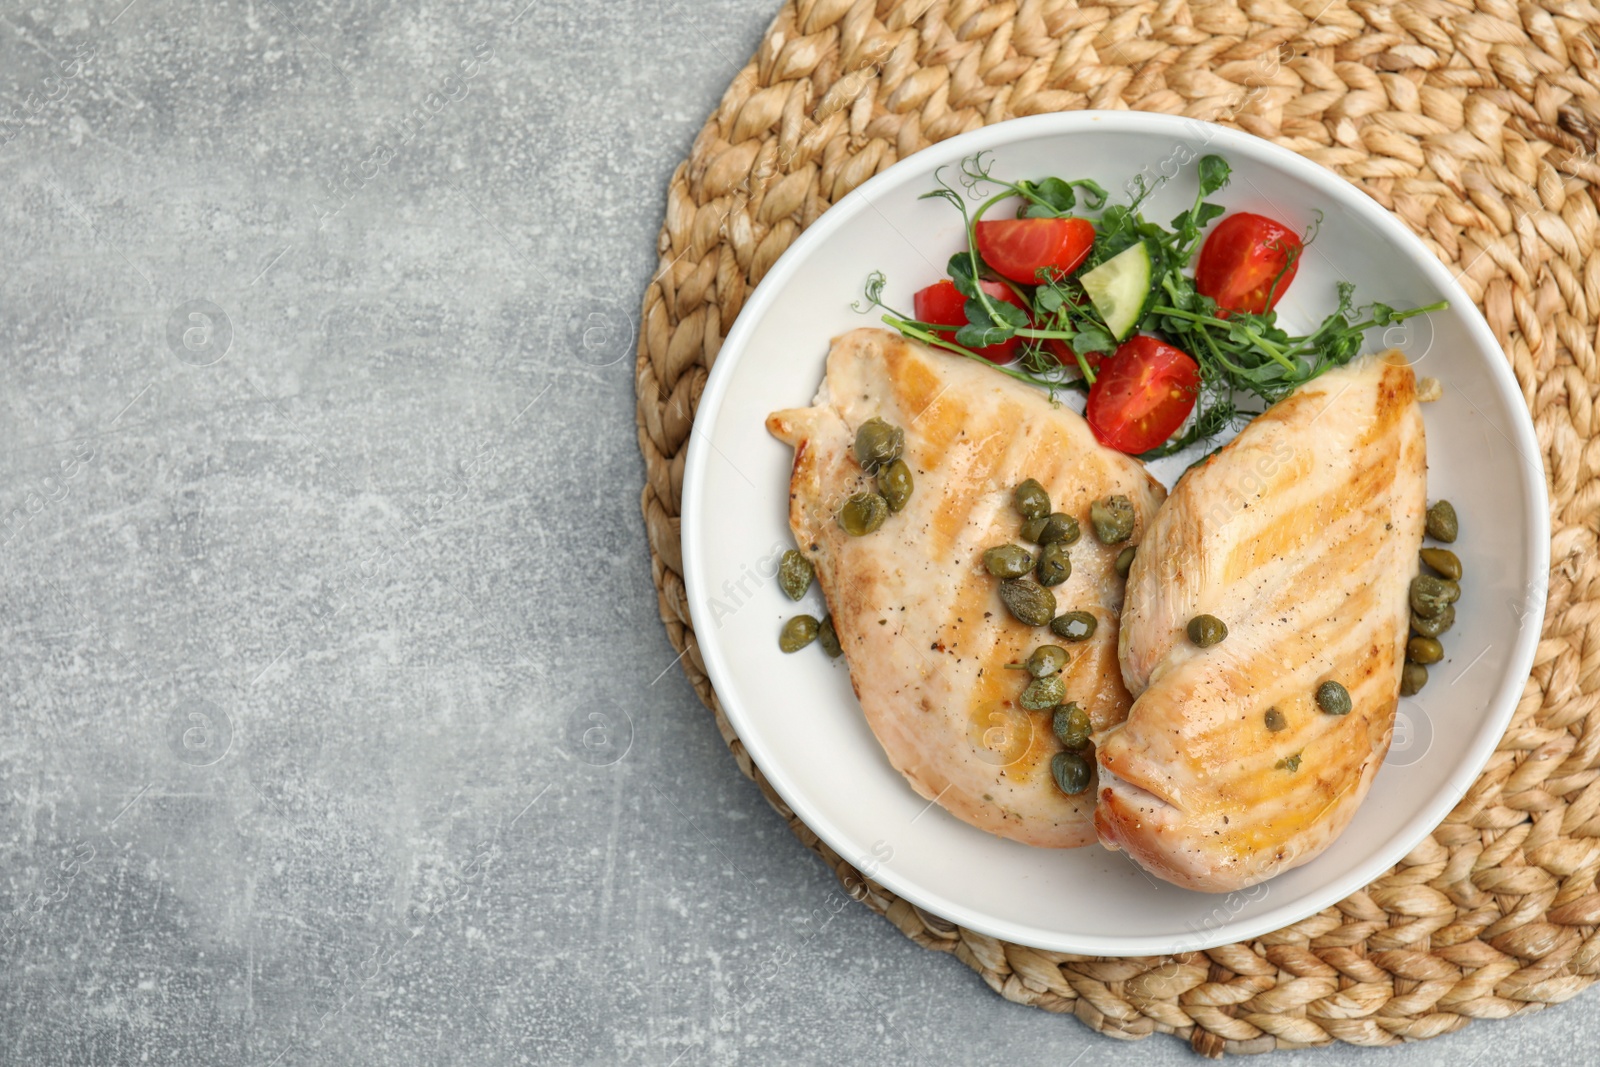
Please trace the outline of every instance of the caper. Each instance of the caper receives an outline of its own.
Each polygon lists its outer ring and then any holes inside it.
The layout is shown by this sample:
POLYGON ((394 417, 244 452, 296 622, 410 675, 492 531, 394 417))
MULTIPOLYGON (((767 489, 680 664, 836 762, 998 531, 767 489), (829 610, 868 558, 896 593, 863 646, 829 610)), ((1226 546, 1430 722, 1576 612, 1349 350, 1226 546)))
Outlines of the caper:
POLYGON ((1086 611, 1073 611, 1051 619, 1050 626, 1051 632, 1064 639, 1076 642, 1086 640, 1094 634, 1097 626, 1097 617, 1086 611))
POLYGON ((1051 767, 1052 776, 1058 788, 1067 795, 1078 795, 1088 790, 1091 780, 1091 769, 1089 763, 1081 756, 1074 752, 1064 751, 1058 753, 1052 758, 1051 767))
POLYGON ((1337 681, 1330 680, 1319 684, 1315 694, 1316 703, 1323 712, 1332 715, 1344 715, 1349 713, 1352 707, 1351 698, 1346 688, 1337 681))
POLYGON ((838 658, 842 653, 842 647, 831 619, 831 615, 821 619, 817 636, 818 642, 829 658, 838 658))
POLYGON ((1014 504, 1019 513, 1026 519, 1030 520, 1047 516, 1050 512, 1050 499, 1046 490, 1037 480, 1029 478, 1016 487, 1014 494, 1014 504))
POLYGON ((1042 677, 1037 677, 1028 684, 1021 696, 1020 703, 1025 709, 1037 711, 1050 709, 1061 703, 1065 695, 1065 682, 1058 673, 1042 677))
POLYGON ((1133 545, 1121 550, 1116 558, 1114 566, 1117 574, 1125 580, 1128 576, 1136 554, 1136 549, 1133 545))
POLYGON ((1025 521, 1020 530, 1023 539, 1036 544, 1040 543, 1040 538, 1049 521, 1048 515, 1025 521))
POLYGON ((1132 535, 1135 524, 1135 512, 1131 501, 1124 495, 1114 495, 1102 501, 1096 501, 1091 505, 1090 520, 1098 539, 1104 544, 1118 543, 1126 540, 1132 535))
POLYGON ((1052 591, 1026 578, 1012 578, 1001 582, 999 592, 1002 600, 1013 615, 1019 620, 1029 625, 1040 626, 1048 624, 1055 614, 1056 601, 1052 591))
POLYGON ((993 576, 1003 578, 1017 578, 1026 574, 1034 567, 1034 559, 1025 549, 1013 544, 988 549, 984 552, 983 561, 986 570, 993 576))
POLYGON ((879 417, 873 417, 862 424, 857 431, 854 443, 854 455, 861 467, 869 473, 875 473, 879 468, 892 463, 901 456, 904 443, 904 433, 902 429, 892 426, 879 417))
POLYGON ((1089 716, 1075 701, 1058 706, 1055 710, 1052 719, 1052 728, 1057 738, 1066 749, 1079 750, 1088 744, 1092 730, 1092 724, 1089 716))
POLYGON ((803 597, 813 581, 813 567, 799 551, 793 549, 784 552, 780 560, 777 577, 778 583, 783 592, 792 600, 798 601, 803 597))
POLYGON ((1200 614, 1191 619, 1187 625, 1186 630, 1189 640, 1198 647, 1205 648, 1218 644, 1228 636, 1227 626, 1217 617, 1207 614, 1200 614))
POLYGON ((1078 541, 1081 535, 1079 524, 1074 517, 1060 512, 1048 515, 1036 543, 1043 545, 1059 542, 1070 545, 1078 541))
POLYGON ((1426 512, 1425 528, 1427 535, 1443 543, 1453 543, 1458 537, 1458 518, 1455 510, 1448 500, 1440 500, 1429 506, 1426 512))
POLYGON ((862 536, 880 529, 888 514, 888 504, 882 496, 869 492, 860 492, 849 497, 839 512, 838 520, 841 527, 851 536, 862 536))
POLYGON ((896 459, 878 472, 877 480, 878 487, 891 513, 898 513, 905 507, 912 495, 914 487, 913 479, 909 466, 901 459, 896 459))
POLYGON ((1447 549, 1428 547, 1421 550, 1420 555, 1422 562, 1446 579, 1459 581, 1462 576, 1462 565, 1456 554, 1447 549))
POLYGON ((1057 674, 1066 666, 1070 659, 1070 655, 1065 649, 1055 645, 1042 645, 1033 650, 1026 662, 1027 671, 1035 678, 1039 678, 1057 674))
POLYGON ((819 623, 814 617, 802 614, 789 619, 782 628, 779 641, 780 649, 786 653, 793 653, 805 647, 818 637, 819 623))
POLYGON ((1406 648, 1406 659, 1413 663, 1427 665, 1439 662, 1443 657, 1443 646, 1436 638, 1415 636, 1409 639, 1406 648))
POLYGON ((1454 605, 1445 605, 1439 613, 1432 617, 1424 617, 1415 612, 1411 613, 1411 627, 1419 635, 1430 638, 1436 638, 1452 627, 1456 616, 1454 605))
POLYGON ((1272 707, 1265 712, 1264 723, 1267 729, 1272 732, 1279 732, 1287 727, 1287 719, 1279 709, 1272 707))
POLYGON ((1052 542, 1042 547, 1037 566, 1037 579, 1043 586, 1056 586, 1067 580, 1071 573, 1071 563, 1066 544, 1062 542, 1052 542))
POLYGON ((1409 590, 1409 601, 1413 613, 1424 618, 1435 618, 1459 597, 1459 587, 1456 583, 1425 574, 1412 579, 1409 590))
POLYGON ((1426 666, 1415 662, 1409 662, 1404 665, 1401 677, 1400 696, 1413 696, 1427 684, 1428 678, 1428 671, 1426 666))

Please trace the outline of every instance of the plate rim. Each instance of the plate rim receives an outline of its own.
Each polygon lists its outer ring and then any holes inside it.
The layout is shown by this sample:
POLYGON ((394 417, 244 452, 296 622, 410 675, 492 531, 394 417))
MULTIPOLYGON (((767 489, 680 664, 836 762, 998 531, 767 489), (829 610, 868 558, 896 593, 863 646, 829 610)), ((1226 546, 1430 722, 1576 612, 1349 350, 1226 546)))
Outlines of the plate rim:
MULTIPOLYGON (((731 669, 705 618, 700 535, 704 473, 713 451, 709 434, 700 432, 719 411, 751 333, 802 261, 862 208, 872 206, 872 193, 898 183, 916 159, 921 169, 938 160, 945 164, 1016 141, 1091 129, 1204 139, 1207 150, 1254 155, 1319 189, 1342 208, 1358 213, 1407 255, 1463 316, 1465 328, 1483 352, 1501 356, 1487 361, 1501 401, 1513 398, 1515 446, 1525 464, 1537 463, 1539 477, 1523 477, 1531 498, 1523 521, 1530 546, 1529 571, 1548 580, 1550 536, 1547 476, 1531 416, 1505 354, 1479 309, 1438 256, 1388 210, 1339 175, 1269 140, 1214 123, 1152 112, 1081 110, 1010 119, 947 139, 902 159, 850 192, 795 239, 751 293, 724 340, 703 389, 688 441, 680 509, 680 538, 686 601, 706 672, 723 710, 752 760, 797 818, 842 857, 854 841, 812 806, 760 740, 733 688, 731 669)), ((1301 898, 1173 943, 1168 935, 1087 935, 1062 938, 1057 933, 975 912, 883 866, 872 872, 872 880, 921 909, 985 935, 1033 948, 1111 957, 1146 956, 1207 949, 1260 937, 1300 921, 1350 896, 1381 876, 1426 838, 1469 790, 1496 749, 1513 716, 1535 656, 1547 602, 1546 594, 1523 617, 1507 673, 1490 699, 1487 722, 1442 791, 1410 817, 1402 830, 1373 850, 1370 856, 1301 898)))

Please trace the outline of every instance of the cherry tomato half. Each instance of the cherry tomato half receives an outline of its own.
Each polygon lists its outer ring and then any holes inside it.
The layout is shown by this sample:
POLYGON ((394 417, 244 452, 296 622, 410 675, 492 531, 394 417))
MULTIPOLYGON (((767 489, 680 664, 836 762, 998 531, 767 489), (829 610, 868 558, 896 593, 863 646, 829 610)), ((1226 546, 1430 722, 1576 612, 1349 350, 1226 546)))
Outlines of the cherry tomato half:
POLYGON ((1177 431, 1194 407, 1200 381, 1199 367, 1188 354, 1149 335, 1136 335, 1122 344, 1111 357, 1105 360, 1089 393, 1085 417, 1099 442, 1124 453, 1138 454, 1162 444, 1177 431))
POLYGON ((1222 318, 1229 310, 1261 314, 1277 304, 1295 275, 1303 245, 1298 235, 1272 219, 1254 213, 1242 212, 1229 215, 1219 222, 1206 239, 1199 258, 1195 278, 1196 290, 1217 302, 1222 318))
POLYGON ((976 244, 983 259, 996 273, 1015 281, 1031 285, 1039 283, 1037 271, 1047 268, 1058 278, 1076 269, 1087 257, 1094 242, 1095 232, 1093 224, 1083 218, 1065 217, 1061 218, 1032 218, 977 221, 975 228, 976 244))
MULTIPOLYGON (((955 286, 953 282, 947 278, 917 292, 914 297, 914 315, 922 322, 959 327, 968 323, 965 307, 966 299, 955 286)), ((977 354, 995 363, 1001 364, 1010 362, 1015 358, 1022 339, 1014 337, 1003 342, 975 350, 977 354)), ((991 297, 1027 310, 1027 304, 1006 285, 996 281, 985 280, 979 283, 984 292, 991 297)), ((954 340, 954 331, 937 331, 946 340, 954 340)))

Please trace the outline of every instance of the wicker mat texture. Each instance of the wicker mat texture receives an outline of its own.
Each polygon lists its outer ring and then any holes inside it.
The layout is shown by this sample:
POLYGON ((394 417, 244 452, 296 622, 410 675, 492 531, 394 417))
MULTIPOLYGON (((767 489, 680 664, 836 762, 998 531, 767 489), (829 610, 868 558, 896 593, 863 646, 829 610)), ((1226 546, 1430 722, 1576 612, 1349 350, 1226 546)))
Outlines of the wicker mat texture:
POLYGON ((690 680, 711 711, 738 764, 852 893, 924 947, 955 954, 1007 999, 1067 1013, 1116 1038, 1175 1033, 1207 1057, 1329 1042, 1384 1046, 1455 1031, 1472 1020, 1524 1014, 1575 996, 1600 974, 1600 702, 1600 568, 1596 548, 1600 286, 1597 137, 1600 132, 1600 13, 1590 1, 1433 0, 1396 4, 1318 0, 1075 3, 1070 0, 794 0, 783 8, 670 180, 658 272, 644 295, 636 375, 639 439, 648 474, 642 500, 662 618, 690 680), (1039 951, 982 936, 921 911, 867 880, 817 839, 772 792, 723 715, 705 674, 681 583, 679 505, 686 446, 697 402, 724 335, 754 286, 804 227, 865 179, 932 142, 1015 116, 1084 108, 1148 110, 1223 122, 1283 145, 1341 174, 1399 217, 1456 270, 1500 341, 1534 419, 1550 486, 1554 534, 1547 617, 1535 664, 1512 724, 1481 777, 1440 827, 1385 877, 1326 911, 1256 941, 1170 957, 1107 959, 1039 951))

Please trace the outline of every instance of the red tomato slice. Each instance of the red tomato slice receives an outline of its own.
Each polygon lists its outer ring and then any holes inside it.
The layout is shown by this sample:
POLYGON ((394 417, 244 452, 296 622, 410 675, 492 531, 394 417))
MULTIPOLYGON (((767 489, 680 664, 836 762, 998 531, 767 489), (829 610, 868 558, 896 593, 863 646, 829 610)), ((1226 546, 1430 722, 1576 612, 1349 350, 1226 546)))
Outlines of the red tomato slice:
POLYGON ((1254 213, 1242 212, 1229 215, 1217 224, 1206 239, 1197 264, 1195 279, 1196 289, 1217 302, 1222 318, 1231 310, 1261 314, 1277 304, 1295 275, 1303 245, 1298 235, 1272 219, 1254 213))
POLYGON ((1076 269, 1087 257, 1093 244, 1095 233, 1093 225, 1087 219, 1068 217, 1064 218, 1032 218, 978 221, 975 227, 976 244, 983 259, 996 273, 1015 281, 1031 285, 1039 283, 1038 271, 1048 268, 1057 279, 1076 269))
MULTIPOLYGON (((966 299, 948 278, 917 292, 914 297, 914 313, 918 321, 956 327, 965 326, 968 321, 965 311, 966 299)), ((1009 363, 1015 358, 1022 339, 1014 337, 1006 341, 975 350, 977 354, 997 364, 1009 363)), ((1000 282, 986 280, 979 283, 985 293, 1004 302, 1026 310, 1028 305, 1007 286, 1000 282)), ((937 331, 938 335, 947 340, 954 340, 954 331, 937 331)))
POLYGON ((1085 417, 1099 442, 1124 453, 1139 454, 1163 443, 1176 432, 1195 406, 1200 379, 1198 366, 1190 356, 1150 335, 1137 335, 1124 342, 1110 358, 1104 361, 1089 394, 1085 417))

